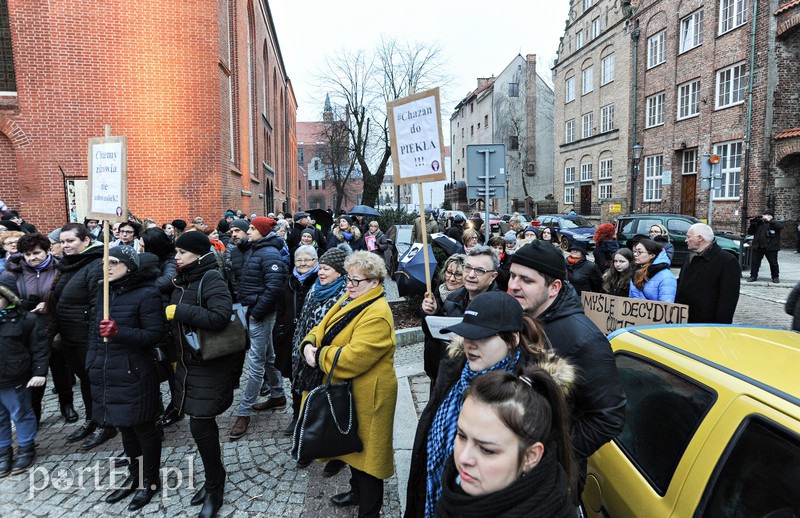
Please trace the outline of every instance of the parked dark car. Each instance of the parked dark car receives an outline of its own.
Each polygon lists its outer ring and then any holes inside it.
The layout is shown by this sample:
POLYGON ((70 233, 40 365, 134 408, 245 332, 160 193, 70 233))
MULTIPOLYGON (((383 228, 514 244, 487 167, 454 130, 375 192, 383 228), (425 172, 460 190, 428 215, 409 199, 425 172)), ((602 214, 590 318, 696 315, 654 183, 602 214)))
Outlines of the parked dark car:
POLYGON ((537 227, 550 227, 554 238, 559 242, 560 246, 566 252, 575 240, 585 243, 588 250, 592 250, 595 244, 593 239, 596 227, 592 222, 580 216, 572 216, 560 214, 553 215, 540 215, 533 221, 533 225, 537 227))
POLYGON ((387 251, 388 256, 386 260, 387 265, 390 269, 389 274, 392 275, 396 270, 399 257, 411 246, 411 237, 413 225, 392 225, 385 233, 387 239, 389 243, 389 247, 387 251))
MULTIPOLYGON (((669 213, 642 213, 640 214, 628 214, 620 216, 617 221, 617 239, 620 246, 626 246, 627 241, 637 235, 648 235, 650 227, 654 224, 662 225, 668 230, 670 241, 674 248, 674 255, 672 261, 672 266, 681 266, 688 254, 686 242, 686 233, 691 225, 703 222, 693 216, 669 213)), ((740 239, 733 234, 715 231, 716 242, 722 249, 734 255, 738 260, 740 245, 740 239)))

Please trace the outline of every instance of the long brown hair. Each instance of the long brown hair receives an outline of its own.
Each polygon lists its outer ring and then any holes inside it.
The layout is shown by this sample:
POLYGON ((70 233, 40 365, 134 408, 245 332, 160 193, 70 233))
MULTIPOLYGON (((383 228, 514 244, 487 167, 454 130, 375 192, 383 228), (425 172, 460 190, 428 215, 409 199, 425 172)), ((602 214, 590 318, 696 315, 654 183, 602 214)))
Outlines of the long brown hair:
POLYGON ((603 275, 603 289, 607 294, 628 287, 630 280, 633 275, 635 265, 633 255, 630 249, 622 247, 612 255, 612 264, 603 275), (613 258, 617 255, 621 255, 629 262, 629 266, 627 270, 621 273, 617 271, 613 265, 613 258))

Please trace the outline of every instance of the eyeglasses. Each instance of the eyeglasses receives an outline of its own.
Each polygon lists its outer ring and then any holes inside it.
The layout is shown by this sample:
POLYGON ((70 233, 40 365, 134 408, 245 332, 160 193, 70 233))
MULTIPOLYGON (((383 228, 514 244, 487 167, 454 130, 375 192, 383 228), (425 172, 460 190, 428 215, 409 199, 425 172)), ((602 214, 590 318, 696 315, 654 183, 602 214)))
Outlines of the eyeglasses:
POLYGON ((482 277, 486 274, 490 272, 494 272, 496 270, 486 270, 482 268, 475 268, 467 264, 465 264, 463 268, 464 271, 467 275, 474 272, 477 277, 482 277))
POLYGON ((463 273, 459 272, 445 271, 445 276, 448 277, 452 277, 457 280, 459 280, 463 278, 463 273))
POLYGON ((6 245, 16 245, 18 244, 18 240, 8 240, 3 243, 6 245))
POLYGON ((115 267, 117 266, 122 262, 116 259, 109 259, 108 262, 109 267, 115 267))
POLYGON ((294 263, 295 262, 297 264, 307 264, 312 263, 316 261, 316 259, 310 258, 308 259, 295 259, 294 263))
POLYGON ((129 234, 134 234, 134 231, 132 230, 120 230, 119 233, 122 234, 131 235, 129 234))
POLYGON ((371 281, 373 279, 359 279, 346 275, 344 276, 345 280, 345 283, 351 284, 357 287, 358 287, 361 282, 367 281, 371 281))
POLYGON ((632 250, 633 255, 647 254, 648 252, 645 250, 634 249, 633 252, 632 250))

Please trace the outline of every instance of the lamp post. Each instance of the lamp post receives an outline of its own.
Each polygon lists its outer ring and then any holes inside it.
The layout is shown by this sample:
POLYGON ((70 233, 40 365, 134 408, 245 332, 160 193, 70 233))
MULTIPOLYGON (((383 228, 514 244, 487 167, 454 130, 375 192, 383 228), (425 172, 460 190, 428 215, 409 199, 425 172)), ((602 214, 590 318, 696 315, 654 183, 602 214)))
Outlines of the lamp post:
POLYGON ((636 184, 639 171, 639 163, 641 159, 643 151, 643 146, 637 142, 632 149, 632 156, 631 187, 630 210, 631 213, 635 212, 636 204, 636 184))

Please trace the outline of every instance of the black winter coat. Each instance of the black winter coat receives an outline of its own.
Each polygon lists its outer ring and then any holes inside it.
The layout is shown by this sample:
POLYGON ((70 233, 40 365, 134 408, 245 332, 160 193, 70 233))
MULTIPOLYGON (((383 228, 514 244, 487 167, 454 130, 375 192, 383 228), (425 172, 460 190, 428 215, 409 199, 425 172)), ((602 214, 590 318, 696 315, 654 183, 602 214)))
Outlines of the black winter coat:
POLYGON ((576 263, 572 264, 565 260, 566 268, 569 280, 580 298, 582 291, 602 293, 602 276, 600 270, 594 262, 589 262, 585 256, 576 263))
POLYGON ((276 234, 271 234, 253 243, 244 255, 242 272, 239 282, 239 301, 249 309, 250 316, 257 321, 264 320, 267 316, 276 311, 277 301, 288 272, 287 268, 281 257, 280 251, 283 246, 283 240, 276 234))
POLYGON ((164 312, 160 296, 154 282, 159 273, 158 269, 150 267, 132 272, 109 286, 109 317, 118 324, 118 334, 105 342, 99 332, 99 325, 102 318, 102 292, 97 294, 96 309, 90 335, 90 343, 86 359, 86 369, 91 383, 92 403, 92 420, 102 426, 128 427, 154 420, 159 410, 160 391, 153 349, 161 340, 166 329, 164 312))
POLYGON ((800 281, 790 293, 785 304, 785 309, 786 313, 793 316, 792 330, 800 332, 800 281))
POLYGON ((197 305, 199 284, 205 273, 218 267, 213 254, 207 254, 194 263, 179 270, 174 281, 176 288, 173 292, 171 303, 177 305, 171 329, 177 348, 178 359, 176 371, 177 387, 174 402, 179 411, 194 417, 214 417, 221 414, 230 407, 233 401, 233 394, 241 375, 245 352, 205 361, 196 357, 191 348, 183 342, 180 323, 204 329, 218 329, 228 324, 232 311, 232 299, 226 283, 221 276, 210 274, 205 279, 202 286, 201 305, 197 305))
POLYGON ((250 240, 245 240, 237 245, 231 240, 226 248, 225 259, 225 266, 229 271, 229 288, 234 302, 239 302, 239 285, 244 265, 244 260, 245 254, 250 247, 250 240))
POLYGON ((317 279, 317 273, 312 273, 302 283, 292 274, 287 277, 277 302, 277 311, 276 320, 273 330, 273 342, 276 356, 275 365, 281 372, 284 377, 291 378, 292 374, 292 360, 293 338, 298 319, 303 308, 305 298, 317 279))
POLYGON ((50 337, 61 334, 61 341, 64 347, 89 347, 90 324, 94 319, 97 294, 102 288, 101 284, 103 273, 100 265, 103 255, 103 245, 95 245, 85 249, 81 254, 63 256, 60 266, 61 274, 54 286, 54 297, 55 307, 50 328, 50 337))
POLYGON ((46 376, 48 367, 49 351, 47 332, 37 325, 37 317, 18 308, 11 308, 6 314, 0 317, 0 389, 16 387, 20 385, 26 385, 32 376, 46 376))
POLYGON ((738 260, 731 254, 722 249, 714 242, 708 249, 685 260, 681 269, 676 292, 675 303, 689 305, 689 323, 708 323, 731 324, 738 301, 741 278, 741 270, 738 260))
POLYGON ((760 217, 751 219, 747 232, 754 235, 753 243, 753 247, 765 249, 769 251, 776 251, 780 250, 780 232, 785 225, 773 218, 769 222, 765 221, 760 217))
POLYGON ((619 249, 619 243, 615 240, 612 239, 603 241, 597 245, 593 252, 594 256, 594 262, 600 270, 602 274, 613 265, 613 256, 619 249))
MULTIPOLYGON (((452 317, 462 317, 466 308, 469 303, 469 293, 463 285, 449 294, 443 305, 438 308, 437 315, 452 317)), ((498 290, 497 282, 493 282, 487 289, 486 291, 494 291, 498 290)))

